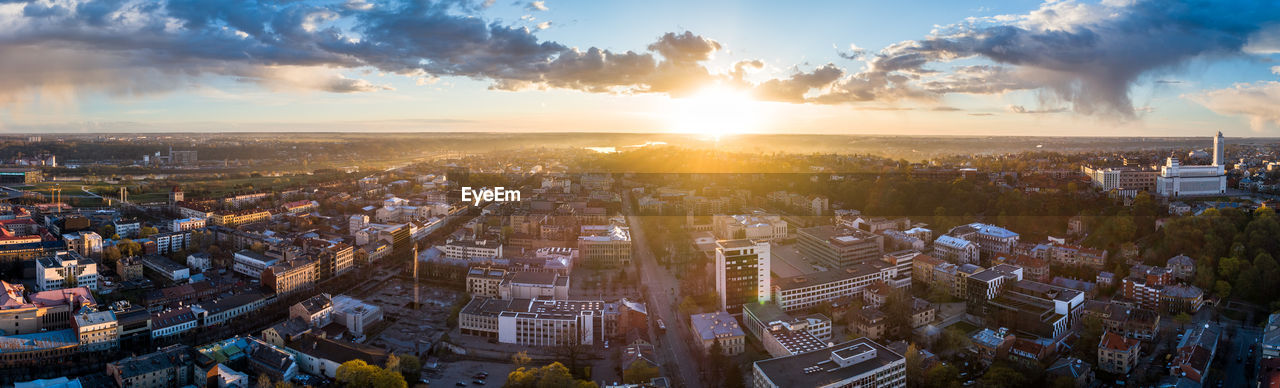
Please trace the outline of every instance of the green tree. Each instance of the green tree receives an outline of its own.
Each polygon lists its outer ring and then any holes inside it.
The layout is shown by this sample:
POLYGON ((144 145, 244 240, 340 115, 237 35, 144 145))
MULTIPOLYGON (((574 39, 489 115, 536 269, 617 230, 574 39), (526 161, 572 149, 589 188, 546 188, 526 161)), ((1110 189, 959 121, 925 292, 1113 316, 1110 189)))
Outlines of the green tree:
POLYGON ((1013 387, 1023 387, 1027 382, 1025 376, 1020 372, 1004 365, 993 365, 979 381, 979 386, 1000 388, 1013 387))
POLYGON ((1218 297, 1224 299, 1228 298, 1231 294, 1232 288, 1231 284, 1226 281, 1220 280, 1216 282, 1214 289, 1215 293, 1218 297))
POLYGON ((655 378, 661 376, 657 367, 646 362, 642 361, 635 361, 628 368, 623 371, 623 382, 629 384, 637 384, 646 383, 655 378))
POLYGON ((924 386, 931 388, 955 388, 961 386, 960 375, 960 371, 953 365, 942 363, 937 363, 931 368, 927 372, 924 386))
POLYGON ((422 362, 417 356, 410 354, 404 354, 399 356, 400 360, 400 372, 404 377, 406 381, 416 381, 421 375, 422 362))
POLYGON ((154 227, 143 227, 139 229, 139 234, 141 238, 145 238, 159 233, 158 229, 154 227))

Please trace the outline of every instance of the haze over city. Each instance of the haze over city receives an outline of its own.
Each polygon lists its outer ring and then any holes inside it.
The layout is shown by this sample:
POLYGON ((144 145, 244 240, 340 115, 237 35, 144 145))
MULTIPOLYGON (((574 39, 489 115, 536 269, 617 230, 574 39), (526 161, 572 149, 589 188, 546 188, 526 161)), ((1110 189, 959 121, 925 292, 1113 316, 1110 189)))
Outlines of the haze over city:
POLYGON ((0 7, 0 129, 10 132, 323 131, 675 132, 717 136, 747 133, 940 135, 1202 136, 1207 128, 1238 137, 1272 137, 1280 122, 1277 54, 1280 50, 1280 5, 1269 1, 1049 1, 929 2, 906 7, 890 2, 689 2, 491 1, 388 2, 351 0, 282 2, 5 1, 0 7))

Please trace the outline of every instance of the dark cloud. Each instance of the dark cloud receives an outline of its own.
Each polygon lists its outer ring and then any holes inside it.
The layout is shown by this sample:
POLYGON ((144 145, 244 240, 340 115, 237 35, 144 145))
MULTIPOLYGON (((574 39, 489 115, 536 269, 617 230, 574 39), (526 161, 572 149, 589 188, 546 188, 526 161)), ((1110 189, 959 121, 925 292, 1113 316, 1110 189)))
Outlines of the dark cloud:
POLYGON ((897 89, 915 87, 927 97, 947 93, 995 93, 1023 89, 1043 89, 1069 104, 1078 113, 1132 117, 1136 114, 1128 90, 1140 76, 1157 71, 1176 69, 1197 58, 1217 58, 1241 55, 1251 36, 1280 19, 1280 2, 1264 0, 1210 1, 1179 2, 1152 0, 1137 0, 1125 5, 1085 4, 1072 1, 1050 2, 1027 15, 994 19, 977 19, 970 23, 945 27, 926 39, 899 43, 884 49, 870 60, 866 71, 852 76, 855 80, 847 92, 834 93, 825 100, 833 102, 899 98, 910 94, 897 89), (972 75, 956 73, 915 85, 903 85, 892 78, 893 73, 908 80, 935 72, 925 65, 967 58, 982 58, 1000 64, 972 75))

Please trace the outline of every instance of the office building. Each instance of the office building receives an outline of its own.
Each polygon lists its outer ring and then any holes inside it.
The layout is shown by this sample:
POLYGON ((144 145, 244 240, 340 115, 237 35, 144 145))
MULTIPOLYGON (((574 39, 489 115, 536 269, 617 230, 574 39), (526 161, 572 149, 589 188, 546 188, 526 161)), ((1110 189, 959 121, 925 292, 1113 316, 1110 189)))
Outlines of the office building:
POLYGON ((938 237, 934 242, 934 256, 953 263, 960 264, 979 264, 979 258, 980 250, 978 245, 965 239, 956 237, 949 235, 944 235, 938 237))
POLYGON ((840 268, 863 262, 881 258, 884 251, 884 236, 856 229, 847 228, 826 225, 799 229, 797 235, 797 247, 804 255, 832 268, 840 268))
POLYGON ((734 314, 740 314, 742 305, 750 303, 763 303, 769 300, 772 292, 770 262, 770 247, 769 242, 745 240, 723 240, 717 242, 715 268, 715 283, 721 309, 734 314))
POLYGON ((85 257, 97 257, 101 255, 103 249, 101 236, 95 232, 89 231, 80 231, 80 232, 69 234, 63 234, 63 239, 66 241, 67 249, 74 251, 85 257))
POLYGON ((275 264, 278 260, 251 250, 246 249, 236 252, 234 255, 233 271, 252 279, 260 279, 263 271, 275 264))
POLYGON ((826 388, 847 387, 882 387, 895 388, 906 387, 906 361, 904 357, 873 341, 865 338, 859 338, 831 347, 789 356, 753 362, 751 387, 760 388, 804 387, 826 388))
POLYGON ((898 269, 882 261, 874 260, 839 269, 819 272, 779 279, 773 284, 774 292, 773 300, 785 311, 791 311, 813 307, 830 302, 859 297, 867 287, 875 283, 888 281, 894 278, 898 269))
POLYGON ((186 266, 174 262, 163 256, 157 255, 146 255, 140 258, 145 268, 160 277, 171 282, 183 281, 190 278, 190 270, 186 266))

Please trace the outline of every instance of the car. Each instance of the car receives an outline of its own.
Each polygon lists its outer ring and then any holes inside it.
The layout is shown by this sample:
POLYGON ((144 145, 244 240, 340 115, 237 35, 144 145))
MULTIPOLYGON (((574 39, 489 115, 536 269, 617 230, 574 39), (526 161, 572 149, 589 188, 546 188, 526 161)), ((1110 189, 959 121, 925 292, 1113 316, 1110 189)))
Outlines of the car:
POLYGON ((421 378, 419 381, 419 383, 429 385, 430 383, 430 381, 429 380, 425 378, 421 378))
POLYGON ((472 384, 477 385, 484 385, 487 383, 483 380, 474 380, 472 383, 472 384))
POLYGON ((455 383, 455 386, 464 387, 465 387, 468 385, 464 382, 462 382, 460 381, 455 383))

